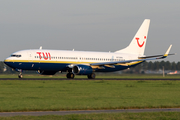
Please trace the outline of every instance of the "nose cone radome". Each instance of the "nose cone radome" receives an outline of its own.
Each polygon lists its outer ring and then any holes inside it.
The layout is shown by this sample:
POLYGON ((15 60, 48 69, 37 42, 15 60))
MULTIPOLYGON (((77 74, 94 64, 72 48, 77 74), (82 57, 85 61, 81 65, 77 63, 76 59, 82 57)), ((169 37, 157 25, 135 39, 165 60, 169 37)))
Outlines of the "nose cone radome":
POLYGON ((9 57, 5 59, 4 62, 4 63, 10 67, 12 67, 12 63, 13 63, 12 59, 9 57))

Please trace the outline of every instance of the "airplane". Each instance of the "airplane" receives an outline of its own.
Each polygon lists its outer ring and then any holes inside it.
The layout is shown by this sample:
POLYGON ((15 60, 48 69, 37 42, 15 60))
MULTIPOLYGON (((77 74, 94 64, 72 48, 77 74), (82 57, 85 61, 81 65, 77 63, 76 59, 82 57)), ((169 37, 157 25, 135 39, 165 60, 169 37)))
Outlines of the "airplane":
POLYGON ((167 74, 171 75, 178 74, 177 69, 176 71, 167 73, 167 74))
POLYGON ((9 57, 4 60, 4 63, 8 66, 19 72, 18 78, 22 78, 23 77, 22 72, 24 70, 34 70, 43 75, 53 75, 58 72, 67 72, 66 77, 70 79, 72 79, 77 75, 86 75, 90 79, 95 79, 95 72, 111 72, 118 71, 130 68, 142 63, 145 61, 150 60, 164 59, 165 58, 169 55, 173 55, 174 54, 169 54, 169 52, 172 46, 171 44, 168 49, 165 53, 164 55, 160 55, 146 56, 144 54, 147 38, 150 23, 150 19, 145 19, 137 32, 131 42, 126 48, 113 52, 95 52, 85 51, 65 50, 54 50, 42 49, 42 46, 38 49, 27 50, 23 50, 12 53, 9 57))

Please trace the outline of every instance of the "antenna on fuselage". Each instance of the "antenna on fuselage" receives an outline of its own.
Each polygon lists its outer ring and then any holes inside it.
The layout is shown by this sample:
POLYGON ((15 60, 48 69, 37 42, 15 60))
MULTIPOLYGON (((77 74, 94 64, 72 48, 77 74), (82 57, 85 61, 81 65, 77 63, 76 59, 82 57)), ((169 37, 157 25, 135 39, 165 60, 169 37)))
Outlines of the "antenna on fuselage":
POLYGON ((39 49, 42 49, 42 47, 41 45, 39 49))

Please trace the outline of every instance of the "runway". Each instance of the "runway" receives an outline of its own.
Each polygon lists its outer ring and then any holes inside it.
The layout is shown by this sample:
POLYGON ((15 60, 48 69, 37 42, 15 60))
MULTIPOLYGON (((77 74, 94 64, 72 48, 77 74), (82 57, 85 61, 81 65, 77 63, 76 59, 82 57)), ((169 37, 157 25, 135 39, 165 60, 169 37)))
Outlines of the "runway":
POLYGON ((20 78, 22 79, 18 78, 0 78, 0 80, 180 80, 180 78, 98 78, 94 79, 82 78, 76 78, 72 79, 62 78, 20 78))
POLYGON ((62 115, 77 114, 83 114, 98 113, 127 113, 125 112, 129 113, 133 113, 148 112, 180 112, 180 108, 155 108, 151 109, 127 109, 111 110, 86 110, 70 111, 45 111, 29 112, 0 112, 0 116, 36 116, 51 115, 62 115))

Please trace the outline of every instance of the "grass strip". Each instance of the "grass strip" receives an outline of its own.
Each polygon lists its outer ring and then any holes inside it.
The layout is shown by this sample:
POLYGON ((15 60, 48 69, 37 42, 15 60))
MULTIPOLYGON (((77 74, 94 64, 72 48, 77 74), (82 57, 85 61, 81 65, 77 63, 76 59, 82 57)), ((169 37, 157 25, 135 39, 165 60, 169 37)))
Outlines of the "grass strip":
POLYGON ((47 120, 57 120, 55 119, 62 120, 133 120, 131 119, 136 120, 178 120, 180 119, 180 115, 179 112, 151 112, 147 113, 109 113, 91 114, 79 114, 59 116, 57 115, 38 116, 23 116, 5 117, 0 117, 1 120, 35 120, 33 119, 40 120, 40 119, 47 120))
POLYGON ((164 81, 145 81, 141 80, 131 81, 100 80, 96 81, 90 80, 86 80, 82 81, 78 80, 76 81, 72 80, 66 81, 68 80, 56 81, 45 81, 41 80, 33 81, 24 81, 18 80, 10 81, 0 81, 0 112, 26 111, 45 111, 68 110, 88 110, 111 109, 117 109, 140 108, 161 108, 176 107, 180 107, 180 93, 179 95, 180 87, 180 81, 172 81, 168 80, 164 81))
MULTIPOLYGON (((97 78, 103 78, 101 79, 106 78, 104 79, 111 78, 109 79, 113 78, 117 78, 136 79, 140 78, 141 79, 146 78, 150 78, 154 79, 153 78, 159 79, 163 78, 161 79, 179 79, 180 77, 180 75, 176 74, 178 75, 166 75, 164 78, 162 75, 158 74, 157 75, 151 74, 146 75, 148 74, 111 74, 113 73, 99 74, 97 72, 96 77, 97 78)), ((60 74, 52 75, 48 75, 32 74, 23 74, 23 78, 65 78, 66 80, 66 74, 60 74)), ((1 73, 0 78, 18 78, 18 73, 16 74, 2 74, 1 73)), ((87 78, 87 76, 85 75, 76 75, 75 78, 87 78)))

